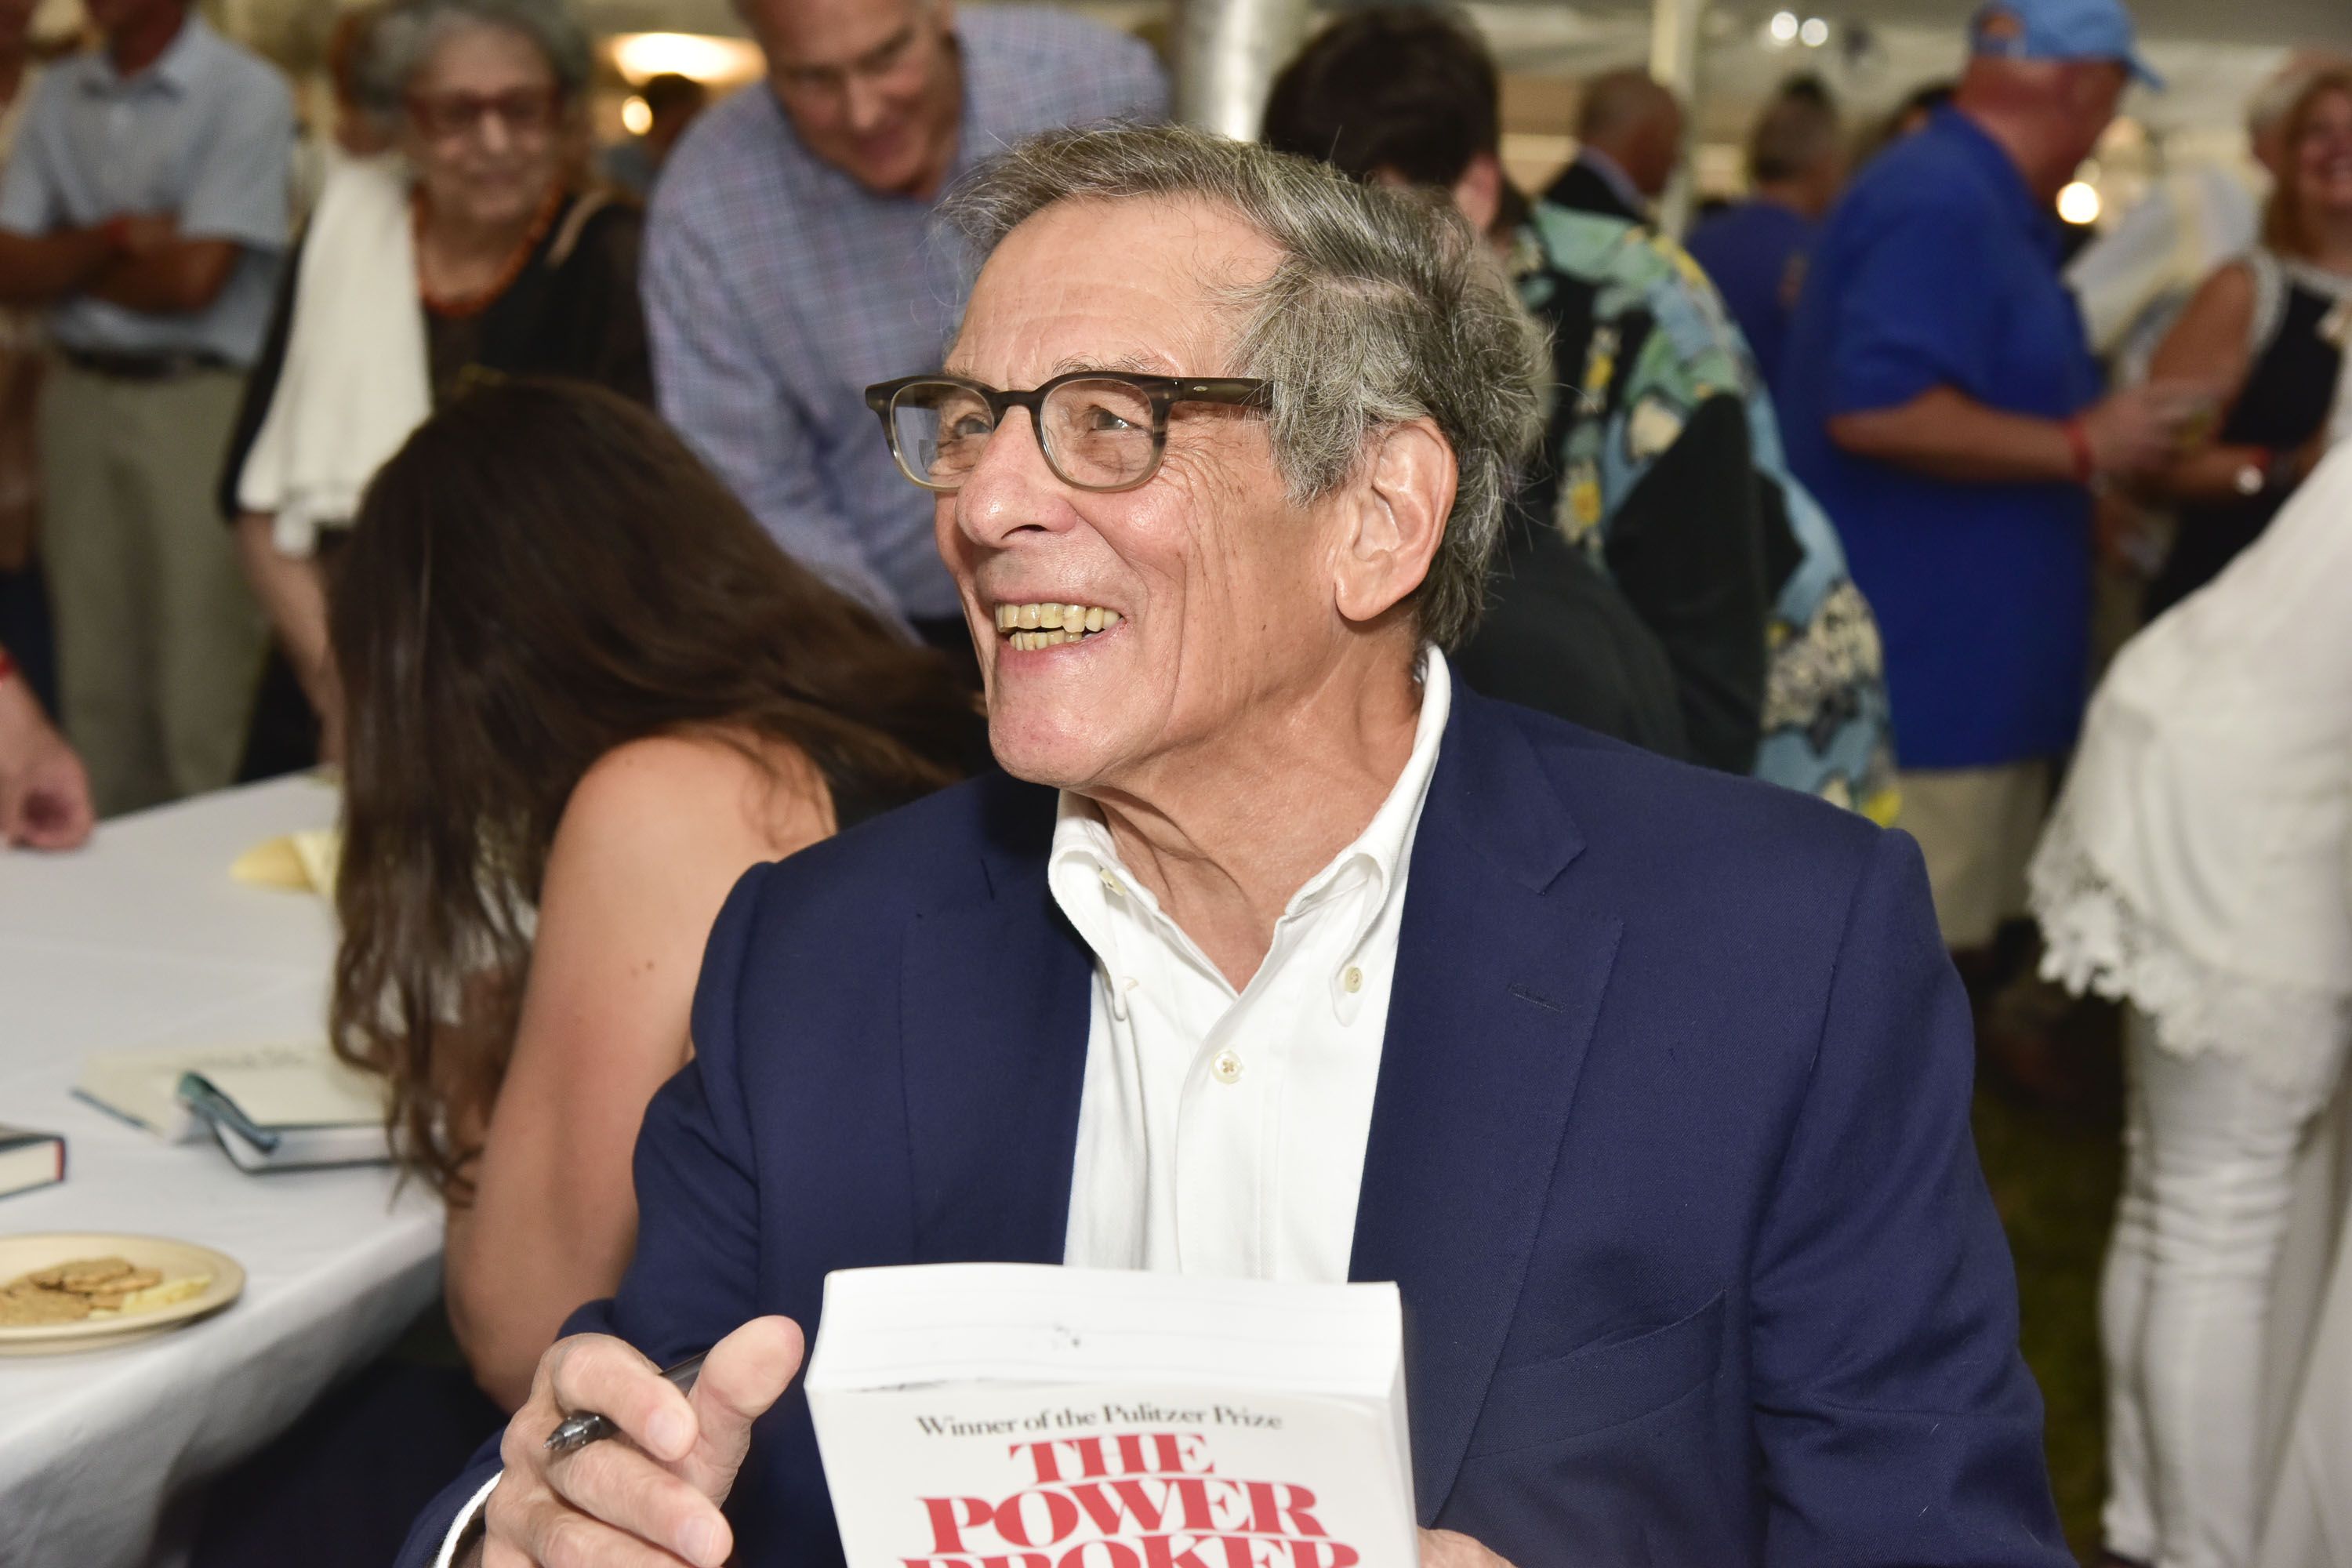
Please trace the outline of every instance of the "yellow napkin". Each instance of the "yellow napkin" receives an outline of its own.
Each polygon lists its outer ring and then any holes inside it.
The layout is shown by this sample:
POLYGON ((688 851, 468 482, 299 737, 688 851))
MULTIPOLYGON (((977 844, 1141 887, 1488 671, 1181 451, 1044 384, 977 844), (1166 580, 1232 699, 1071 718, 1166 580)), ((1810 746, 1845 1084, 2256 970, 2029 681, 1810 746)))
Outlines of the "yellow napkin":
POLYGON ((338 874, 341 844, 338 828, 299 830, 258 844, 239 856, 230 868, 232 878, 250 885, 299 892, 310 891, 332 899, 338 874))

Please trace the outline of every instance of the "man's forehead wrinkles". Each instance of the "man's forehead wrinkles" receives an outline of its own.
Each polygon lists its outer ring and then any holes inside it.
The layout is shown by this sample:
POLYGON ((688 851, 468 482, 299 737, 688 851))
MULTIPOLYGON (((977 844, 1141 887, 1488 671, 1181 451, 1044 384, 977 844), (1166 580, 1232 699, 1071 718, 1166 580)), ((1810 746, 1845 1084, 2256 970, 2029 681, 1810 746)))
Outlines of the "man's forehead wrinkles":
POLYGON ((1159 353, 1149 351, 1132 351, 1128 353, 1108 356, 1093 355, 1066 356, 1055 363, 1049 374, 1060 375, 1080 371, 1110 371, 1156 374, 1183 374, 1172 360, 1159 353))

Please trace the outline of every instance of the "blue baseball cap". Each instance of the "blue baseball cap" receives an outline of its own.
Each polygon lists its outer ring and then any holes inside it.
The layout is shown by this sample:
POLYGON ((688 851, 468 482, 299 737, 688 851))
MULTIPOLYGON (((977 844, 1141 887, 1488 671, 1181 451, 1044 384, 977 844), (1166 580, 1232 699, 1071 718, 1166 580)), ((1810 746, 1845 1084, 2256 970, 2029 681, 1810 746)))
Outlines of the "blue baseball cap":
POLYGON ((2166 84, 2137 53, 2133 20, 2119 0, 1990 0, 1978 9, 1970 24, 1971 47, 1974 53, 2053 60, 2110 60, 2125 65, 2135 79, 2160 91, 2166 84))

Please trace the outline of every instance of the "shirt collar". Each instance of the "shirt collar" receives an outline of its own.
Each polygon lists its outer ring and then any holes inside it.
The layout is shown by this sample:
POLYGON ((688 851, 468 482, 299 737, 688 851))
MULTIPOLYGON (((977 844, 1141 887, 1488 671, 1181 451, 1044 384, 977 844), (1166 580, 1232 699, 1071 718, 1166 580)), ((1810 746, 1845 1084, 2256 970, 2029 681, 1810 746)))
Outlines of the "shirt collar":
MULTIPOLYGON (((1372 878, 1374 895, 1363 900, 1351 944, 1360 942, 1393 893, 1411 847, 1435 767, 1450 712, 1451 670, 1442 652, 1433 647, 1423 651, 1421 676, 1421 705, 1412 748, 1400 775, 1364 831, 1292 895, 1285 908, 1284 921, 1300 915, 1354 867, 1360 865, 1372 878)), ((1080 889, 1097 881, 1108 895, 1131 899, 1188 952, 1196 952, 1188 936, 1160 910, 1155 899, 1123 863, 1097 808, 1082 795, 1062 791, 1048 865, 1055 872, 1067 866, 1084 874, 1070 879, 1080 889)), ((1107 963, 1111 959, 1096 937, 1097 923, 1072 908, 1061 877, 1048 874, 1055 895, 1083 936, 1107 963)))
POLYGON ((1652 205, 1649 198, 1640 191, 1625 170, 1612 157, 1595 148, 1586 147, 1579 149, 1577 160, 1603 180, 1622 203, 1638 215, 1649 214, 1652 205))
POLYGON ((212 44, 216 37, 192 5, 186 11, 181 27, 161 55, 141 72, 128 78, 120 75, 102 42, 91 54, 89 70, 84 84, 87 90, 112 95, 129 94, 152 82, 181 96, 200 84, 212 44))

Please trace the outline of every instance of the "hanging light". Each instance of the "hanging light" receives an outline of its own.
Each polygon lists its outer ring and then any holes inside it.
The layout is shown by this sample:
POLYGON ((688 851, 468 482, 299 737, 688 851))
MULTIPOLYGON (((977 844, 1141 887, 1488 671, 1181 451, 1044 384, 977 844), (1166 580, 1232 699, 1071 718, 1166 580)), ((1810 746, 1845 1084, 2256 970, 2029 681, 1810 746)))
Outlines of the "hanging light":
POLYGON ((1827 43, 1829 36, 1829 26, 1824 19, 1817 17, 1804 19, 1799 31, 1800 39, 1807 47, 1819 47, 1827 43))
POLYGON ((632 135, 644 135, 652 126, 654 116, 650 106, 642 96, 631 96, 621 105, 620 117, 624 128, 632 135))
POLYGON ((2063 187, 2057 195, 2057 210, 2063 222, 2078 226, 2087 226, 2096 222, 2102 209, 2102 201, 2096 189, 2084 181, 2075 180, 2063 187))
POLYGON ((625 79, 635 84, 657 74, 677 74, 709 85, 731 85, 754 79, 764 73, 764 60, 756 45, 746 40, 715 36, 676 33, 618 34, 611 41, 614 62, 625 79))
POLYGON ((1783 10, 1776 13, 1771 16, 1768 25, 1769 35, 1775 44, 1784 46, 1795 41, 1800 31, 1800 19, 1794 13, 1783 10))

